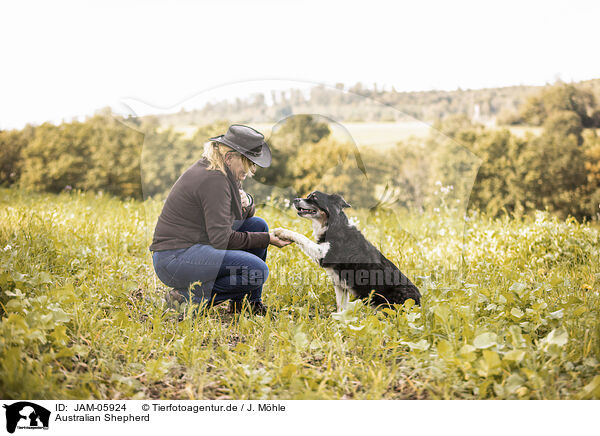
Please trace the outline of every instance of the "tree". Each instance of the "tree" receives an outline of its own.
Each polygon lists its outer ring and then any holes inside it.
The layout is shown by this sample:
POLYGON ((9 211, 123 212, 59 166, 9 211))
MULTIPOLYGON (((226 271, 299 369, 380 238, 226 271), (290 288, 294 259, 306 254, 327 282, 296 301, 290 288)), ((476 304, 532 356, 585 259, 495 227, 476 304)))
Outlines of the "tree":
MULTIPOLYGON (((485 130, 481 124, 474 124, 464 115, 453 115, 435 124, 432 133, 426 142, 426 153, 431 162, 429 186, 426 191, 429 195, 438 189, 433 185, 440 183, 444 186, 452 186, 452 192, 447 194, 448 200, 452 200, 456 205, 460 203, 466 207, 472 188, 472 184, 477 174, 477 170, 481 159, 473 152, 475 143, 485 130)), ((436 202, 442 199, 432 199, 436 202)))
POLYGON ((269 186, 276 186, 282 188, 290 187, 294 184, 292 171, 292 167, 290 163, 303 149, 319 142, 323 139, 329 137, 331 132, 327 122, 311 115, 304 115, 299 115, 291 116, 283 121, 280 125, 275 126, 269 139, 272 156, 272 163, 270 167, 261 170, 256 177, 256 181, 269 186))
POLYGON ((585 166, 587 178, 587 182, 581 203, 586 205, 585 216, 600 218, 600 137, 592 130, 587 130, 584 140, 585 166))
POLYGON ((118 196, 137 198, 141 198, 141 184, 140 159, 143 137, 141 133, 123 123, 122 118, 113 116, 111 112, 106 112, 101 115, 96 115, 85 122, 90 127, 90 134, 87 140, 87 146, 91 161, 91 165, 85 176, 82 186, 85 190, 102 191, 118 196))
POLYGON ((9 186, 17 182, 20 178, 22 159, 22 152, 34 133, 34 127, 28 126, 22 130, 0 131, 0 186, 9 186))
POLYGON ((515 194, 515 178, 517 162, 526 141, 511 134, 508 129, 497 131, 485 132, 479 136, 473 144, 473 152, 483 160, 480 167, 471 193, 470 204, 495 216, 500 214, 505 210, 509 212, 515 211, 517 205, 520 199, 515 194))
POLYGON ((585 159, 581 134, 582 129, 579 117, 571 111, 561 111, 553 114, 545 121, 542 135, 527 142, 518 160, 517 171, 516 175, 518 194, 524 201, 526 207, 532 209, 548 209, 553 212, 563 215, 569 214, 578 217, 585 215, 579 197, 580 189, 586 182, 585 159))
POLYGON ((80 122, 63 123, 59 127, 46 122, 36 128, 34 137, 23 150, 22 154, 23 158, 21 179, 20 184, 27 189, 42 190, 53 192, 60 192, 68 186, 75 188, 83 188, 86 173, 92 165, 88 145, 91 130, 90 126, 80 122))
POLYGON ((562 83, 558 83, 550 87, 544 87, 539 94, 528 98, 521 108, 520 115, 524 122, 533 125, 542 125, 553 113, 567 111, 575 113, 579 117, 582 127, 592 127, 592 112, 595 107, 595 96, 589 91, 581 89, 574 85, 562 83))

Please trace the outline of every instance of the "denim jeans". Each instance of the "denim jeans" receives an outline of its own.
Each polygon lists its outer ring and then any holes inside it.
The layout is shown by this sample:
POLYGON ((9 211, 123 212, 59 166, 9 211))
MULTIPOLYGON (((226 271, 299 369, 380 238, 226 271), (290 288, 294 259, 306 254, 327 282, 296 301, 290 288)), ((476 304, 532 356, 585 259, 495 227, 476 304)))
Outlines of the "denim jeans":
MULTIPOLYGON (((269 271, 265 262, 267 254, 267 248, 257 248, 245 250, 219 250, 209 245, 197 244, 187 248, 153 252, 153 263, 156 274, 163 283, 180 291, 187 296, 191 293, 193 302, 198 303, 209 301, 216 303, 230 299, 238 301, 248 296, 249 301, 261 301, 262 288, 267 278, 269 271)), ((233 229, 238 231, 259 232, 268 232, 268 225, 261 217, 252 217, 245 220, 234 222, 233 229)))

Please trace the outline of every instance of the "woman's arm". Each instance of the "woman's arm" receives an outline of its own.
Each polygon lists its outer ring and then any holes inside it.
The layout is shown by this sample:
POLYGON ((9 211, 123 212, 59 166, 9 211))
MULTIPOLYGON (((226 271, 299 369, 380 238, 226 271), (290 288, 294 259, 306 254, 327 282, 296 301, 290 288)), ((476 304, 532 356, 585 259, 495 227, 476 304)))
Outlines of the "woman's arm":
POLYGON ((228 182, 226 178, 216 174, 214 176, 207 179, 199 191, 200 199, 204 213, 206 229, 210 245, 218 249, 227 249, 234 250, 254 248, 265 248, 269 245, 271 238, 268 232, 237 232, 232 229, 234 219, 231 215, 231 205, 232 197, 228 182))

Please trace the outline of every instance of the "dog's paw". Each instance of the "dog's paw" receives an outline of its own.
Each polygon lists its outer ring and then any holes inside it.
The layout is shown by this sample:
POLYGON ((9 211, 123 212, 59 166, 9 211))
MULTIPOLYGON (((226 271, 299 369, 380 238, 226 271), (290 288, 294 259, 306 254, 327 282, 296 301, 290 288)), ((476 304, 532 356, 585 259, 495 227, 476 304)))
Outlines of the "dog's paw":
POLYGON ((286 240, 293 241, 294 239, 293 232, 283 228, 277 228, 272 230, 275 236, 281 239, 286 240))

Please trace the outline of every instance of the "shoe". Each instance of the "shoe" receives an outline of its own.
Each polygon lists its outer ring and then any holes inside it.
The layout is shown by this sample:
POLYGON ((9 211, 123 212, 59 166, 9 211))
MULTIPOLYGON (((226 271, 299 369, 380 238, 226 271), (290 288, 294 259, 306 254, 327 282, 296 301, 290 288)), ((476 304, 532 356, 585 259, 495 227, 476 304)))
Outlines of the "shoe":
POLYGON ((252 314, 261 316, 265 316, 267 314, 268 308, 260 301, 256 301, 258 302, 250 302, 250 305, 252 314))
POLYGON ((256 315, 262 316, 266 315, 268 308, 260 301, 247 302, 246 300, 236 301, 230 300, 229 306, 228 313, 241 313, 246 302, 249 313, 256 315))
POLYGON ((166 292, 165 296, 165 300, 168 308, 177 309, 180 305, 184 303, 188 300, 184 294, 180 291, 175 289, 171 289, 166 292))

